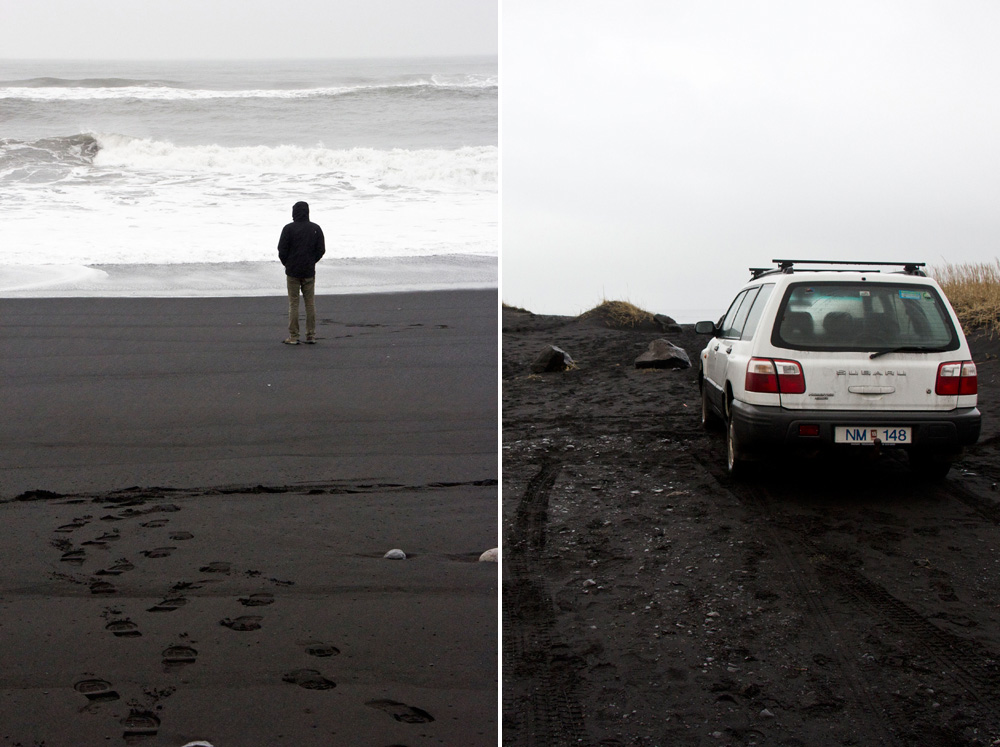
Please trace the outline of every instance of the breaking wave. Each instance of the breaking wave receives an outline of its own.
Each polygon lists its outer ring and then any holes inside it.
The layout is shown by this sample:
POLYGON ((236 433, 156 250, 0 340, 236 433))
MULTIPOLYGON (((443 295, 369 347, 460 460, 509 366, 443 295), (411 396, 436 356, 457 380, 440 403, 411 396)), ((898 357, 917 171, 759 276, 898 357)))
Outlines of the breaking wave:
POLYGON ((80 134, 69 137, 40 139, 35 141, 0 140, 0 181, 56 181, 69 175, 82 176, 80 169, 120 172, 148 177, 158 175, 218 176, 223 175, 321 175, 338 178, 355 187, 438 189, 466 191, 495 191, 497 186, 498 150, 493 146, 417 150, 357 148, 339 150, 320 147, 276 146, 225 147, 216 145, 180 146, 168 142, 111 134, 80 134))
POLYGON ((119 78, 100 78, 70 79, 54 77, 37 77, 28 79, 9 81, 0 81, 0 89, 5 88, 117 88, 140 87, 184 87, 180 83, 165 81, 119 78))
POLYGON ((300 99, 372 94, 376 95, 409 94, 414 92, 437 93, 463 93, 496 92, 498 85, 497 77, 492 75, 467 74, 459 76, 433 75, 392 82, 350 84, 341 86, 237 89, 220 90, 188 87, 176 82, 114 78, 103 78, 75 80, 59 78, 34 78, 25 80, 0 82, 0 99, 51 101, 134 99, 139 100, 283 99, 300 99))

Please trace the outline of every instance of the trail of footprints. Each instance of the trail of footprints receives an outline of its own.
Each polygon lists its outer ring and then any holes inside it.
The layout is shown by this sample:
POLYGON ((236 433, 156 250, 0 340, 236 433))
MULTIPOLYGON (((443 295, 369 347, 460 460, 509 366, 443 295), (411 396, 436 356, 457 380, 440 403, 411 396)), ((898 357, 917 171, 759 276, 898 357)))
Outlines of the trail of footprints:
MULTIPOLYGON (((120 529, 116 528, 75 544, 69 538, 94 523, 93 515, 84 515, 57 527, 51 545, 61 553, 59 560, 68 566, 82 568, 91 559, 90 550, 106 552, 123 537, 120 529)), ((174 689, 160 690, 146 688, 144 692, 145 702, 134 700, 128 702, 129 714, 119 720, 126 745, 138 744, 158 734, 161 719, 153 712, 159 700, 170 695, 174 689)), ((118 590, 108 577, 117 577, 137 568, 128 558, 121 557, 94 571, 86 581, 72 574, 52 573, 52 577, 75 584, 87 584, 91 594, 113 596, 118 590)), ((73 685, 75 691, 87 700, 86 711, 121 699, 111 683, 87 673, 73 685)), ((185 607, 188 601, 183 592, 196 590, 219 579, 203 578, 196 582, 184 581, 174 583, 161 601, 146 609, 145 613, 171 613, 185 607)), ((156 504, 148 508, 143 497, 124 503, 117 503, 115 507, 124 509, 117 513, 101 516, 99 522, 118 522, 158 513, 174 513, 182 510, 174 504, 156 504)), ((391 700, 370 700, 366 705, 404 723, 430 723, 435 718, 422 709, 391 700)), ((197 663, 198 650, 185 641, 167 647, 160 653, 163 672, 169 673, 197 663)), ((303 668, 282 674, 282 681, 309 690, 331 690, 337 685, 317 669, 303 668)), ((115 608, 107 608, 104 614, 106 631, 116 638, 142 638, 141 625, 115 608)), ((245 614, 219 620, 220 625, 238 633, 257 631, 263 627, 264 615, 245 614)), ((297 642, 305 655, 320 659, 336 656, 341 651, 330 642, 310 640, 297 642)), ((244 608, 264 608, 276 602, 275 595, 259 591, 237 599, 244 608)), ((150 561, 171 557, 179 549, 179 545, 163 545, 140 551, 140 555, 150 561)), ((230 575, 232 568, 229 562, 213 561, 198 567, 199 573, 206 575, 230 575)), ((167 529, 171 519, 159 517, 139 523, 142 530, 167 529)), ((184 542, 195 538, 193 533, 187 531, 168 531, 170 542, 184 542)), ((295 585, 293 581, 273 579, 269 582, 279 587, 295 585)), ((261 577, 260 571, 247 571, 245 575, 250 578, 261 577)), ((188 633, 181 633, 179 638, 187 638, 188 633)))

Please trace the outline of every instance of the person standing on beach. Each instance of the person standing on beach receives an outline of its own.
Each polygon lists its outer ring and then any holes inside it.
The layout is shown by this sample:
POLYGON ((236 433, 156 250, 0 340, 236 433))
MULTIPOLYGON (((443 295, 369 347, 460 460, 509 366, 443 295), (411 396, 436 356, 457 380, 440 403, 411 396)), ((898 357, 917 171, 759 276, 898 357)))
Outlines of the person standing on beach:
POLYGON ((321 227, 309 220, 309 206, 305 201, 294 203, 292 210, 293 221, 284 226, 278 242, 279 258, 285 268, 289 303, 289 335, 284 344, 299 344, 299 294, 304 300, 306 315, 306 343, 315 344, 315 264, 325 255, 325 240, 321 227))

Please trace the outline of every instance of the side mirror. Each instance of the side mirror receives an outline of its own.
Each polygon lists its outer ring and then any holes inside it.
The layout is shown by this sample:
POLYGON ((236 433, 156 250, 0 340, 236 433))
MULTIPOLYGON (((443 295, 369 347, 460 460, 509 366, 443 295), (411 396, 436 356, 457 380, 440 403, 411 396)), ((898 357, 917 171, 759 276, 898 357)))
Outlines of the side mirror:
POLYGON ((717 328, 714 322, 710 321, 702 321, 695 324, 695 332, 698 334, 711 335, 715 336, 717 333, 717 328))

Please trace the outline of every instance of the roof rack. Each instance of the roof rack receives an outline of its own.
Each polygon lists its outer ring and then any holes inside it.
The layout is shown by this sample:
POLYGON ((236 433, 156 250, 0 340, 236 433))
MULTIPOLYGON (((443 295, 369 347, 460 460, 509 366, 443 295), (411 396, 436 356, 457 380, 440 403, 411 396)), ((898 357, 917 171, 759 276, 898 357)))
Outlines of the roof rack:
POLYGON ((824 265, 851 266, 850 270, 837 267, 805 268, 809 271, 858 271, 881 272, 877 269, 859 269, 864 268, 890 266, 903 268, 901 272, 909 275, 926 276, 922 269, 926 264, 922 262, 869 262, 833 260, 785 259, 771 259, 778 267, 764 268, 749 268, 753 280, 765 275, 774 274, 793 274, 795 270, 794 265, 824 265))

